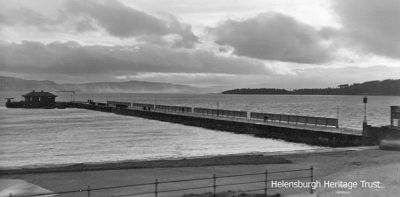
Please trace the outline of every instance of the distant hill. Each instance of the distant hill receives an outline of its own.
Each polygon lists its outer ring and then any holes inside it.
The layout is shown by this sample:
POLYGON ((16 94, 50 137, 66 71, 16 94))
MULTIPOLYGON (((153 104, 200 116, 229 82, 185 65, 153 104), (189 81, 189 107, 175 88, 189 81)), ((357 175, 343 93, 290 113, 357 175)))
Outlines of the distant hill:
POLYGON ((8 90, 15 91, 23 91, 27 90, 28 91, 41 89, 42 90, 56 90, 60 89, 60 85, 52 81, 44 80, 41 81, 37 80, 26 80, 12 77, 8 77, 0 76, 0 91, 8 90))
POLYGON ((58 84, 52 81, 44 80, 26 80, 18 78, 10 77, 0 76, 0 91, 22 91, 43 90, 47 91, 66 90, 72 90, 80 92, 99 93, 167 93, 197 93, 202 91, 202 89, 193 86, 181 85, 166 83, 149 82, 139 81, 111 82, 98 82, 92 83, 70 84, 58 84))
POLYGON ((344 84, 340 85, 336 88, 319 88, 299 89, 291 90, 281 89, 265 88, 251 89, 249 88, 235 89, 222 92, 222 94, 287 94, 310 95, 400 95, 400 79, 397 80, 369 81, 368 82, 351 84, 344 84))

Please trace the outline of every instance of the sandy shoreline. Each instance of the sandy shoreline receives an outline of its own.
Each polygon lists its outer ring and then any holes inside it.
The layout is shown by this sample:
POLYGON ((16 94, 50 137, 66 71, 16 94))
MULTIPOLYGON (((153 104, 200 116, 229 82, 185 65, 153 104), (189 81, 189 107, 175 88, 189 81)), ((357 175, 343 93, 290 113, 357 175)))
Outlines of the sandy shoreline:
POLYGON ((278 156, 265 156, 261 154, 250 154, 248 155, 238 155, 216 156, 199 158, 177 159, 167 159, 143 161, 124 161, 116 162, 94 163, 85 163, 65 165, 59 165, 39 167, 35 167, 11 169, 0 169, 0 175, 13 174, 45 173, 56 172, 75 172, 86 171, 109 170, 130 169, 153 168, 161 168, 184 167, 199 167, 203 166, 226 165, 234 165, 257 164, 271 164, 290 163, 290 161, 278 156))
MULTIPOLYGON (((268 153, 253 155, 235 155, 181 160, 153 161, 153 163, 140 163, 129 164, 131 168, 126 168, 121 164, 110 166, 106 170, 104 165, 99 169, 83 170, 82 165, 71 171, 45 172, 6 174, 0 175, 1 179, 20 179, 55 192, 84 188, 88 186, 99 187, 153 182, 157 179, 162 181, 213 176, 211 174, 224 175, 265 172, 265 170, 274 171, 315 167, 314 175, 316 180, 343 181, 353 181, 366 180, 382 182, 383 188, 377 189, 356 189, 350 190, 322 188, 317 189, 318 196, 343 196, 340 192, 348 196, 396 196, 400 191, 400 175, 399 171, 400 165, 400 152, 380 150, 376 147, 353 147, 355 148, 323 149, 319 151, 305 152, 268 153)), ((110 196, 141 191, 133 188, 125 188, 120 190, 110 190, 98 192, 95 196, 110 196)), ((299 191, 291 189, 271 191, 271 194, 278 193, 285 195, 308 192, 303 190, 299 191)), ((185 194, 210 192, 206 190, 187 191, 185 194)), ((241 187, 220 188, 220 191, 236 190, 241 187)), ((196 183, 185 183, 185 187, 196 186, 196 183)), ((182 194, 172 193, 164 196, 181 196, 182 194)), ((244 177, 240 181, 247 181, 251 180, 244 177)), ((294 176, 301 175, 295 173, 287 176, 294 176)), ((228 181, 238 181, 236 178, 228 181)), ((75 195, 62 195, 66 197, 75 195)))
POLYGON ((202 156, 183 158, 173 158, 150 160, 129 160, 110 162, 79 163, 75 164, 60 164, 36 166, 28 166, 13 168, 0 168, 0 175, 39 173, 62 172, 76 172, 85 171, 108 170, 129 169, 152 168, 190 167, 210 166, 219 165, 235 165, 258 164, 278 164, 291 163, 291 161, 284 158, 283 156, 291 155, 314 154, 328 152, 346 151, 370 149, 377 148, 370 146, 368 147, 358 147, 336 148, 322 148, 306 150, 289 151, 267 152, 248 153, 210 156, 202 156))

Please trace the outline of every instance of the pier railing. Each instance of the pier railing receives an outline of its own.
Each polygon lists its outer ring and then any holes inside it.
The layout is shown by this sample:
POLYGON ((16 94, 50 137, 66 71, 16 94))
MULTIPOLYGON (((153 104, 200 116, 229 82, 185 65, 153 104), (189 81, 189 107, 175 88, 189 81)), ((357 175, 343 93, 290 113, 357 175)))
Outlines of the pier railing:
POLYGON ((192 108, 190 107, 180 106, 176 106, 160 105, 155 105, 155 110, 159 111, 170 112, 175 112, 188 113, 192 113, 192 108))
POLYGON ((206 115, 217 116, 228 117, 243 118, 247 118, 247 113, 249 112, 243 111, 228 110, 220 109, 216 109, 200 108, 198 107, 193 109, 194 113, 202 114, 206 115))
POLYGON ((305 116, 291 115, 275 114, 267 113, 263 113, 251 112, 249 116, 253 119, 257 119, 266 121, 279 122, 285 122, 297 124, 315 125, 319 125, 332 126, 338 128, 338 119, 333 118, 317 117, 305 116))
MULTIPOLYGON (((9 194, 9 197, 33 197, 59 195, 76 195, 78 194, 89 197, 94 196, 102 196, 100 192, 104 192, 107 190, 112 190, 115 195, 110 195, 114 197, 145 196, 152 196, 156 197, 163 195, 173 194, 176 196, 182 196, 186 193, 196 191, 207 194, 207 196, 211 196, 216 197, 218 193, 228 192, 235 193, 255 193, 262 194, 266 197, 273 192, 278 192, 284 188, 280 187, 273 187, 274 183, 285 181, 299 181, 312 183, 314 180, 314 169, 312 166, 309 168, 274 171, 265 170, 265 172, 240 174, 222 175, 213 174, 212 176, 188 179, 166 180, 156 179, 152 182, 133 184, 98 187, 87 186, 86 188, 72 190, 25 195, 17 195, 9 194), (128 191, 115 191, 124 189, 128 191)), ((296 188, 313 193, 314 190, 310 183, 308 187, 296 188)), ((108 193, 103 196, 110 196, 108 193)))
POLYGON ((311 126, 319 126, 332 127, 339 128, 338 119, 334 118, 319 117, 294 115, 278 114, 268 113, 252 112, 232 110, 218 109, 213 109, 198 107, 193 108, 189 107, 181 106, 156 105, 152 104, 138 103, 133 103, 131 105, 134 109, 152 111, 152 110, 164 112, 183 113, 189 113, 210 116, 214 116, 232 118, 244 119, 248 119, 257 121, 272 122, 280 123, 299 124, 311 126))

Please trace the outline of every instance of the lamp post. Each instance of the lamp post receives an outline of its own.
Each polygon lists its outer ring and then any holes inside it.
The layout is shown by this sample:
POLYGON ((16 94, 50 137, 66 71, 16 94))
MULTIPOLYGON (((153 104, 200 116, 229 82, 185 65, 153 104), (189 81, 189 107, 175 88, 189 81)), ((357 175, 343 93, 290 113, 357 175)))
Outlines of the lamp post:
POLYGON ((367 124, 367 107, 368 99, 366 96, 363 98, 364 108, 364 116, 363 125, 366 126, 367 124))

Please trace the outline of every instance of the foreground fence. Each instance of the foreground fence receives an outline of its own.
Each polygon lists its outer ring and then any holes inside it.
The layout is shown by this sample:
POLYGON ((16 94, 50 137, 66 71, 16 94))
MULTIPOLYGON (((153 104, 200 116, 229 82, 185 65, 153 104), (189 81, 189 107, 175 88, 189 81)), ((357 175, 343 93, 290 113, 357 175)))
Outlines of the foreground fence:
MULTIPOLYGON (((27 195, 16 195, 10 194, 9 197, 26 197, 49 196, 57 195, 80 196, 88 196, 86 197, 101 196, 125 197, 134 196, 151 196, 158 197, 161 195, 166 196, 174 194, 174 196, 181 196, 192 190, 201 191, 208 196, 216 197, 218 193, 229 191, 233 192, 248 193, 252 193, 263 194, 263 196, 267 196, 272 192, 278 192, 283 188, 275 187, 273 186, 273 182, 282 181, 294 181, 307 179, 311 184, 314 180, 314 170, 312 166, 310 168, 278 171, 268 171, 257 173, 238 174, 228 175, 220 175, 214 174, 208 177, 162 181, 157 178, 154 182, 146 183, 133 184, 99 187, 94 187, 88 186, 85 188, 73 190, 27 195), (112 195, 105 195, 97 192, 104 192, 107 190, 112 190, 112 195), (131 188, 126 192, 127 188, 131 188), (115 191, 124 189, 123 191, 115 191)), ((308 192, 313 193, 313 187, 305 188, 308 192)))

